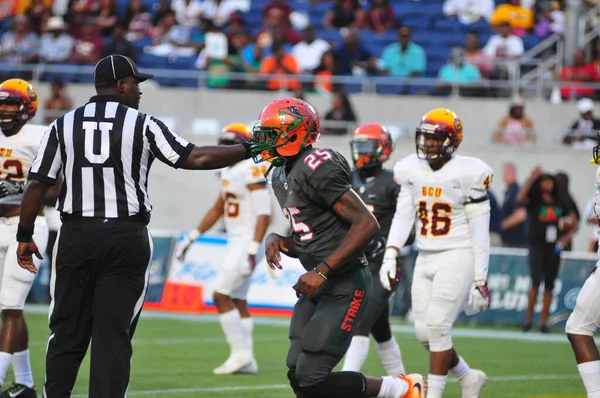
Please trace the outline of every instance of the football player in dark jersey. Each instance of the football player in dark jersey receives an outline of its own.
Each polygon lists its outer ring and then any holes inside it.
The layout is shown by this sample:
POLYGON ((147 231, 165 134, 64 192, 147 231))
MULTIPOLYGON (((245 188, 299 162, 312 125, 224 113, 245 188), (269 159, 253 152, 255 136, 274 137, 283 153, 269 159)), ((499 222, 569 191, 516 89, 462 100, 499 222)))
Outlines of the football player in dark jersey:
POLYGON ((371 279, 363 249, 380 231, 377 221, 351 186, 351 170, 343 156, 332 150, 312 147, 319 137, 319 120, 314 109, 306 102, 293 98, 282 98, 269 103, 262 111, 254 128, 253 155, 256 161, 268 161, 272 163, 272 187, 283 212, 292 225, 292 236, 269 234, 266 240, 266 259, 271 268, 280 268, 281 253, 298 258, 307 272, 300 277, 294 287, 299 298, 294 308, 290 329, 290 346, 286 362, 290 384, 297 398, 357 398, 370 397, 393 398, 423 398, 423 379, 421 375, 368 377, 356 372, 332 372, 347 350, 367 300, 371 279))
MULTIPOLYGON (((379 222, 381 231, 367 247, 366 254, 369 261, 369 267, 372 275, 378 275, 382 263, 386 245, 386 240, 396 208, 397 198, 401 187, 395 182, 392 172, 383 168, 382 164, 389 159, 393 146, 391 135, 385 126, 377 123, 369 123, 356 128, 351 144, 352 159, 355 167, 353 171, 352 186, 379 222)), ((369 296, 368 304, 359 322, 350 346, 346 354, 342 371, 359 371, 367 357, 369 349, 369 334, 372 334, 377 344, 377 350, 388 375, 392 376, 405 373, 398 345, 391 331, 389 320, 389 299, 393 293, 382 286, 379 280, 375 276, 369 296)))

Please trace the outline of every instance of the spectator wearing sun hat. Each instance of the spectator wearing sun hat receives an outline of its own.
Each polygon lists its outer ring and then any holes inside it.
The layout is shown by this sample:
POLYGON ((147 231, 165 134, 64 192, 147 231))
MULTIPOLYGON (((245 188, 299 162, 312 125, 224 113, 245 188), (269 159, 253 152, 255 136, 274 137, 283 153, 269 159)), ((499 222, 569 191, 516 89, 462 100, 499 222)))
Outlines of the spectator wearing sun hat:
POLYGON ((41 37, 40 54, 41 61, 45 63, 55 63, 66 62, 70 56, 74 45, 74 40, 72 36, 65 32, 66 25, 65 24, 62 17, 54 16, 48 19, 46 27, 46 33, 41 37))
POLYGON ((496 130, 492 136, 492 140, 495 142, 507 144, 515 144, 534 143, 536 138, 533 128, 533 122, 529 117, 525 115, 525 105, 522 99, 516 98, 511 101, 509 107, 509 113, 501 119, 496 130))
POLYGON ((588 149, 593 147, 597 144, 596 135, 600 128, 600 120, 593 117, 593 112, 594 104, 592 100, 588 98, 582 98, 577 101, 577 109, 580 116, 572 125, 570 129, 563 138, 563 144, 568 145, 574 148, 581 148, 588 149))

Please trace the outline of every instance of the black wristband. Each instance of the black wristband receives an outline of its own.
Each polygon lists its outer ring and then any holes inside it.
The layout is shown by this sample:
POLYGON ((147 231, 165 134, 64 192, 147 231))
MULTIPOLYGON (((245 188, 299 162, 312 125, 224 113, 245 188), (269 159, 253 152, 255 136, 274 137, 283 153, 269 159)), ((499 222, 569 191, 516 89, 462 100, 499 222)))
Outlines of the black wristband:
POLYGON ((246 158, 250 158, 251 156, 251 147, 253 143, 251 140, 246 140, 240 143, 245 147, 246 151, 246 158))
POLYGON ((22 227, 19 223, 17 230, 17 234, 16 236, 17 242, 28 242, 32 241, 33 234, 34 232, 34 228, 26 228, 22 227))
POLYGON ((328 268, 329 272, 333 271, 333 270, 325 260, 323 260, 322 263, 328 268))

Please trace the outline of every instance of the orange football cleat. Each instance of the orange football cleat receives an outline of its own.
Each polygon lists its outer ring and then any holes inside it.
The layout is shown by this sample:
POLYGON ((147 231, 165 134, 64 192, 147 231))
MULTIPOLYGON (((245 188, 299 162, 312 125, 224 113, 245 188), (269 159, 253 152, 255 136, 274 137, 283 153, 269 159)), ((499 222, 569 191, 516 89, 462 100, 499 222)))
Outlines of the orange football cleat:
POLYGON ((401 380, 405 381, 408 385, 408 389, 406 393, 399 398, 425 398, 424 392, 426 387, 423 376, 419 374, 410 374, 408 375, 398 375, 397 377, 401 380))

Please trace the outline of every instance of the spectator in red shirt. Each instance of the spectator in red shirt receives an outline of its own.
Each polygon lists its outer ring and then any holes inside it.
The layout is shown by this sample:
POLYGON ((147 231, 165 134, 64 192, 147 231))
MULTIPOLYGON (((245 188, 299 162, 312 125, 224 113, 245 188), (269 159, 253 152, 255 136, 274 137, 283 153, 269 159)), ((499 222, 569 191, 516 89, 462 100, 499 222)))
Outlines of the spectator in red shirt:
POLYGON ((377 33, 382 33, 394 29, 396 22, 396 18, 393 7, 390 4, 390 0, 370 0, 370 6, 366 14, 365 23, 365 27, 377 33))
POLYGON ((564 82, 569 82, 569 84, 562 84, 560 89, 562 98, 565 99, 578 99, 584 97, 589 97, 596 98, 596 90, 591 87, 582 87, 579 83, 593 83, 600 82, 600 74, 593 63, 587 63, 586 56, 583 50, 578 49, 573 54, 573 65, 563 67, 558 78, 564 82))
POLYGON ((94 64, 99 61, 103 54, 103 41, 96 28, 94 20, 87 20, 85 24, 82 26, 80 35, 75 38, 75 43, 73 48, 73 52, 71 56, 71 62, 79 64, 94 64))
POLYGON ((291 26, 290 19, 290 15, 292 11, 291 7, 286 0, 274 0, 265 6, 263 13, 265 20, 275 17, 283 22, 287 26, 291 26))

